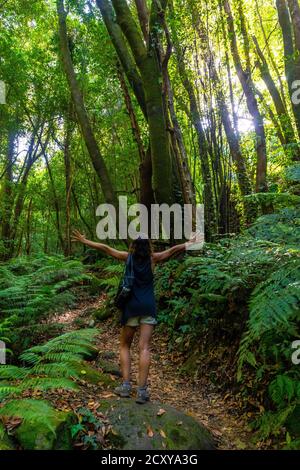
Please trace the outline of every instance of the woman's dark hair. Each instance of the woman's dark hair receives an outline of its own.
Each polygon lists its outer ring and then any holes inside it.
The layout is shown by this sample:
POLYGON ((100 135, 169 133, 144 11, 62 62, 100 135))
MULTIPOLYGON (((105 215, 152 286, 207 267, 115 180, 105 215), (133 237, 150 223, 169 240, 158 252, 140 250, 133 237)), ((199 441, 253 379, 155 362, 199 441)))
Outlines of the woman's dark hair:
POLYGON ((143 261, 151 257, 153 249, 152 248, 152 244, 150 240, 148 239, 142 238, 138 238, 134 240, 133 240, 130 246, 130 251, 138 261, 143 261))

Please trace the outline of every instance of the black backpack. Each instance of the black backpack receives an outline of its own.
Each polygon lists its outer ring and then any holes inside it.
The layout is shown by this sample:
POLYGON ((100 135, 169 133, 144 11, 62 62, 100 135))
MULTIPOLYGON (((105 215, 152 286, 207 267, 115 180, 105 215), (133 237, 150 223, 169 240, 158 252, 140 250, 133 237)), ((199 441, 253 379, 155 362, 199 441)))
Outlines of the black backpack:
POLYGON ((125 269, 122 280, 120 282, 115 299, 114 304, 118 309, 123 309, 126 303, 129 299, 131 295, 134 281, 133 259, 132 254, 129 253, 126 263, 125 269))

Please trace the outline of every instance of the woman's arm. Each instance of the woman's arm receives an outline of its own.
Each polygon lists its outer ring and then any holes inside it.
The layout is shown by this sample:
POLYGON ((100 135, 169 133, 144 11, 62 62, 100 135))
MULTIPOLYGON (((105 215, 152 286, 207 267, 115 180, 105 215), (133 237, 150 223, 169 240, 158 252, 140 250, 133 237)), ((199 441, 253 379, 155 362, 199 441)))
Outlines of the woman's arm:
POLYGON ((185 242, 184 244, 177 245, 170 248, 161 252, 153 253, 153 261, 156 263, 168 260, 173 254, 178 253, 185 251, 186 247, 186 246, 185 242))
POLYGON ((128 256, 128 252, 124 251, 120 251, 110 247, 108 245, 101 243, 97 243, 89 240, 85 238, 86 237, 77 230, 74 230, 72 236, 72 241, 75 242, 79 242, 93 248, 103 252, 117 259, 122 261, 126 261, 128 256))
POLYGON ((194 244, 196 242, 198 235, 199 237, 198 233, 194 235, 193 235, 189 241, 185 243, 174 246, 164 251, 156 253, 154 253, 152 257, 154 262, 155 263, 165 261, 169 259, 173 254, 182 252, 186 250, 189 246, 194 244))

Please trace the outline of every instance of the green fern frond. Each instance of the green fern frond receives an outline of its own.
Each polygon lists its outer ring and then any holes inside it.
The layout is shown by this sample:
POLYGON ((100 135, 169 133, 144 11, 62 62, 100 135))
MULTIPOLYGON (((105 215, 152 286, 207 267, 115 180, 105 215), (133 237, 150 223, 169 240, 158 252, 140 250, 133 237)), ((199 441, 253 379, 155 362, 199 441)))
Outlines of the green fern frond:
POLYGON ((19 367, 12 365, 2 365, 0 368, 0 379, 18 380, 23 379, 28 376, 29 372, 30 374, 30 369, 19 367))
MULTIPOLYGON (((71 362, 58 362, 56 363, 41 363, 34 366, 31 370, 31 374, 36 375, 44 375, 48 377, 72 377, 76 378, 80 377, 80 373, 78 373, 78 368, 71 362)), ((77 366, 80 362, 76 362, 77 366)))
POLYGON ((270 395, 274 403, 280 407, 284 406, 286 402, 290 403, 293 398, 297 398, 298 387, 300 386, 300 380, 295 380, 291 378, 286 375, 277 375, 275 379, 271 383, 269 386, 270 395))
POLYGON ((42 417, 50 414, 55 411, 52 406, 48 402, 43 400, 29 399, 24 399, 20 400, 18 399, 14 399, 4 404, 0 409, 0 416, 17 417, 22 418, 26 420, 30 420, 33 418, 38 416, 42 418, 42 417))
POLYGON ((16 386, 16 393, 20 393, 26 390, 43 390, 41 391, 52 389, 58 389, 77 390, 78 386, 71 380, 67 378, 61 377, 58 378, 54 377, 49 378, 47 377, 38 377, 34 378, 25 379, 20 385, 16 386))
POLYGON ((0 416, 12 417, 16 417, 20 418, 25 422, 30 421, 31 425, 34 423, 42 423, 44 429, 47 429, 55 435, 55 430, 53 426, 53 417, 55 419, 56 411, 48 402, 44 400, 28 399, 14 399, 4 404, 4 405, 0 410, 0 416))

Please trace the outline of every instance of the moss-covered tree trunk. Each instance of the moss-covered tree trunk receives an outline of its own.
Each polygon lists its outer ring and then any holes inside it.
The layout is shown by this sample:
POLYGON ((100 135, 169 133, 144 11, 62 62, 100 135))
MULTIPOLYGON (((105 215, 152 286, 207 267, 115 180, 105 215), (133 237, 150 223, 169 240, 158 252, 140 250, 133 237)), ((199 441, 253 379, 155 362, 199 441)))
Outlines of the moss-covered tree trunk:
POLYGON ((0 253, 1 259, 5 260, 8 259, 11 251, 11 220, 13 209, 13 167, 15 155, 15 151, 16 133, 13 129, 8 134, 8 139, 6 157, 4 179, 3 179, 1 199, 1 213, 0 217, 1 221, 1 238, 3 241, 3 247, 4 249, 2 253, 0 253))
POLYGON ((69 86, 77 117, 82 133, 87 148, 94 168, 99 178, 104 197, 107 203, 110 203, 117 207, 117 198, 103 157, 101 153, 92 128, 85 106, 82 92, 80 89, 73 66, 68 40, 66 20, 67 14, 64 8, 64 0, 57 0, 57 10, 59 22, 59 33, 61 53, 62 60, 66 76, 69 86))
MULTIPOLYGON (((278 18, 282 33, 284 50, 285 73, 287 81, 292 108, 299 137, 300 137, 300 105, 295 103, 293 99, 293 94, 295 90, 293 86, 294 81, 300 79, 299 49, 297 54, 294 45, 293 32, 293 28, 290 14, 286 0, 276 0, 276 5, 278 14, 278 18)), ((293 14, 292 2, 290 2, 291 13, 293 14)), ((296 32, 297 28, 295 23, 296 32)))
POLYGON ((166 121, 165 110, 162 95, 163 78, 155 47, 155 38, 154 29, 151 31, 151 23, 155 28, 155 22, 150 20, 149 43, 147 47, 137 25, 125 0, 112 0, 118 23, 128 43, 139 71, 142 80, 145 99, 147 117, 149 129, 149 136, 151 152, 152 168, 152 183, 155 199, 157 203, 173 203, 172 188, 172 165, 168 133, 166 127, 166 121))

